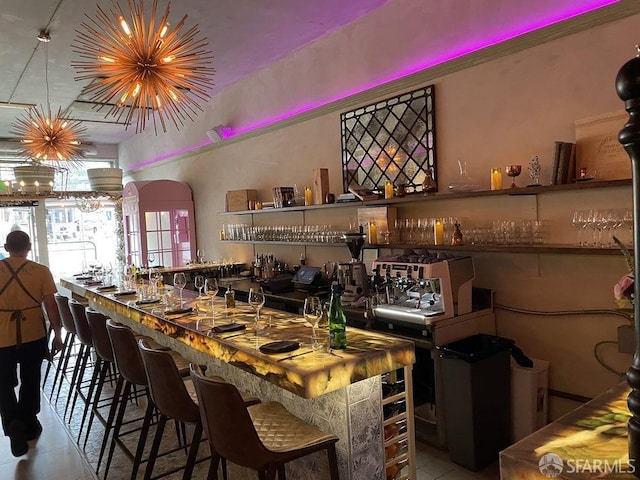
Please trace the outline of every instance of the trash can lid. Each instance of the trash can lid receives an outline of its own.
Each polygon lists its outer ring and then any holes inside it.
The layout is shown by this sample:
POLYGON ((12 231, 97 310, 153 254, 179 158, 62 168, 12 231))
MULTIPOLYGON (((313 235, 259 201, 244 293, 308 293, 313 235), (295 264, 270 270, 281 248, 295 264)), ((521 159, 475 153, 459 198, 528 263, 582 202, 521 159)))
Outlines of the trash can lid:
POLYGON ((440 354, 440 357, 445 358, 461 359, 471 363, 491 356, 497 353, 510 349, 515 344, 514 340, 502 337, 486 334, 477 334, 440 346, 436 347, 440 354))

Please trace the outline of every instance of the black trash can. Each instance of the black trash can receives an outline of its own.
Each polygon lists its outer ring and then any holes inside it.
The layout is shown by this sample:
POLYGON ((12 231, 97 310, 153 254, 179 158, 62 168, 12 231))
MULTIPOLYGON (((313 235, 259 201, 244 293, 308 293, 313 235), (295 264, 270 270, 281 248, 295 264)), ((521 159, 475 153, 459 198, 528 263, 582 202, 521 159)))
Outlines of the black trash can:
POLYGON ((514 340, 485 334, 476 334, 448 344, 437 347, 442 361, 445 418, 448 448, 451 460, 471 470, 478 470, 498 459, 498 452, 510 444, 510 423, 511 415, 510 392, 510 353, 514 340))

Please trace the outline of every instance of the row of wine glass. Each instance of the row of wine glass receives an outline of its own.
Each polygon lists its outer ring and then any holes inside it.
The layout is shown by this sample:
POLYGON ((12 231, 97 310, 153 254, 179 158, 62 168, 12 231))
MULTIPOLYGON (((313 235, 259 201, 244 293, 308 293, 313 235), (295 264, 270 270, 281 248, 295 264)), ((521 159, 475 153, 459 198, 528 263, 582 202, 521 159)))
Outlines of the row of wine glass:
POLYGON ((583 210, 576 210, 573 215, 572 224, 577 230, 577 241, 580 246, 589 247, 613 247, 613 237, 617 238, 624 244, 632 244, 633 226, 633 213, 632 209, 585 209, 583 210))

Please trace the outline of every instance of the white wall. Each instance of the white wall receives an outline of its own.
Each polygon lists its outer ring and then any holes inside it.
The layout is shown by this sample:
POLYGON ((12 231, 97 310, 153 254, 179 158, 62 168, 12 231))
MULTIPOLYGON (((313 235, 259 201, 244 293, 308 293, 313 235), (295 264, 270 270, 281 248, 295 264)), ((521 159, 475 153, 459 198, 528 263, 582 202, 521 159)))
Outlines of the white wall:
MULTIPOLYGON (((488 188, 490 167, 518 163, 525 165, 534 153, 541 157, 544 181, 549 176, 554 140, 574 141, 574 120, 623 108, 614 91, 614 78, 620 66, 633 56, 640 16, 635 15, 434 79, 436 94, 439 188, 442 193, 457 174, 457 159, 467 160, 468 172, 488 188)), ((206 138, 205 131, 218 123, 247 125, 289 108, 298 97, 315 100, 338 88, 362 83, 373 67, 396 61, 401 43, 380 40, 380 30, 407 40, 407 30, 420 39, 419 0, 396 0, 369 16, 230 87, 211 100, 217 107, 176 136, 138 135, 120 147, 120 165, 126 170, 171 150, 175 151, 206 138), (315 75, 320 65, 324 73, 321 79, 315 75)), ((218 236, 222 223, 248 223, 249 217, 220 216, 226 190, 256 188, 262 200, 269 200, 272 186, 311 183, 313 167, 329 168, 331 191, 341 192, 339 112, 330 110, 321 115, 260 134, 151 165, 129 175, 137 180, 168 178, 189 182, 193 190, 196 207, 198 245, 211 259, 230 255, 248 262, 253 254, 251 246, 220 244, 218 236)), ((473 255, 477 273, 476 285, 496 289, 496 303, 535 310, 613 309, 612 286, 626 270, 622 256, 554 255, 483 253, 473 255)), ((593 346, 601 340, 615 339, 616 326, 624 322, 612 316, 538 317, 498 311, 498 334, 514 338, 528 355, 551 361, 550 382, 553 389, 594 397, 622 379, 605 369, 594 360, 593 346)), ((497 212, 504 218, 541 218, 548 222, 547 242, 568 243, 575 241, 570 218, 576 208, 630 207, 630 188, 618 188, 589 191, 549 193, 538 197, 501 197, 436 202, 403 209, 402 216, 458 215, 480 223, 490 222, 497 212)), ((351 208, 309 213, 307 222, 346 225, 351 208)), ((309 263, 348 259, 346 248, 308 248, 309 263)), ((257 222, 301 224, 301 213, 256 216, 257 222)), ((616 370, 624 371, 632 359, 607 348, 602 355, 616 370)), ((268 250, 292 263, 298 260, 301 249, 275 246, 268 250)), ((554 417, 576 404, 554 399, 550 411, 554 417)), ((397 94, 425 83, 404 84, 397 94)), ((411 41, 411 49, 421 48, 418 41, 411 41)), ((527 182, 525 172, 519 182, 527 182)))

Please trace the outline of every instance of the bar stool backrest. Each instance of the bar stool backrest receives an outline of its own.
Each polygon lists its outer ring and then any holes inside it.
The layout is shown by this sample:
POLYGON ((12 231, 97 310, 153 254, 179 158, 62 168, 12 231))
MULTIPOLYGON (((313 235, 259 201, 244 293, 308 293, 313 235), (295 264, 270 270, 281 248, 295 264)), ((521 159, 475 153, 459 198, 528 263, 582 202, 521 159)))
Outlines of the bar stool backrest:
POLYGON ((93 346, 91 331, 88 324, 86 316, 86 305, 83 304, 73 299, 69 300, 69 307, 75 324, 77 336, 82 344, 89 346, 93 346))
POLYGON ((166 351, 151 348, 143 337, 138 342, 149 385, 152 400, 161 413, 172 419, 184 422, 199 423, 200 415, 198 407, 189 394, 177 367, 170 354, 166 351))
POLYGON ((107 319, 107 330, 112 346, 115 362, 122 377, 129 382, 138 386, 147 386, 148 382, 141 356, 134 333, 129 327, 117 322, 112 319, 107 319))
POLYGON ((235 386, 218 377, 206 377, 199 366, 192 364, 190 371, 196 389, 203 423, 212 446, 220 456, 236 464, 260 471, 273 460, 274 455, 262 443, 256 431, 241 395, 235 386))
POLYGON ((87 308, 86 311, 86 318, 91 331, 93 344, 97 354, 104 360, 113 363, 114 361, 114 355, 110 339, 106 328, 107 316, 93 309, 87 308))
POLYGON ((55 294, 54 297, 57 304, 61 319, 62 324, 65 330, 74 334, 77 334, 76 329, 74 321, 70 310, 68 297, 60 294, 55 294))

